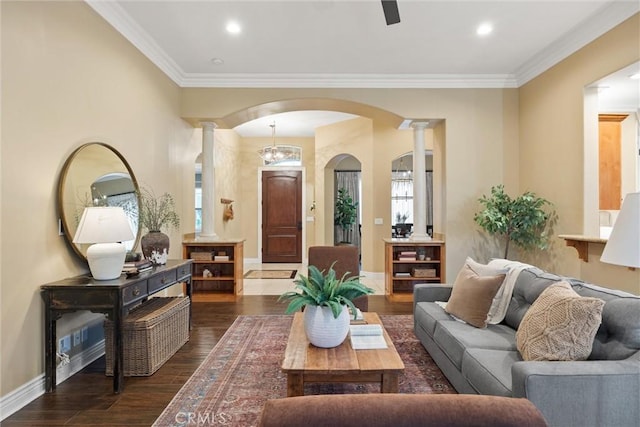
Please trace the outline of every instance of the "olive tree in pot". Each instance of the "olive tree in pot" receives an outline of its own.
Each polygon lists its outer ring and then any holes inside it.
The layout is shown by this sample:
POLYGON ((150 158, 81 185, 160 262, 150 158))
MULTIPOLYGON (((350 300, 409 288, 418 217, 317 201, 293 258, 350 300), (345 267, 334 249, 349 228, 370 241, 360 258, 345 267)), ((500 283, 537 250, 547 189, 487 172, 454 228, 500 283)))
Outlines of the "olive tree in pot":
POLYGON ((342 239, 339 243, 351 243, 351 234, 353 231, 353 225, 355 224, 357 217, 357 202, 354 201, 345 188, 340 188, 338 191, 338 195, 335 203, 334 224, 340 227, 342 234, 342 239))
POLYGON ((142 188, 139 194, 140 205, 139 214, 139 224, 149 232, 141 237, 141 245, 144 257, 150 260, 157 265, 162 265, 167 263, 170 244, 170 238, 160 230, 164 229, 177 229, 180 224, 179 217, 175 210, 175 202, 173 198, 169 193, 165 193, 157 197, 153 191, 142 188))
POLYGON ((290 301, 285 313, 290 314, 304 308, 304 325, 306 334, 310 343, 318 347, 327 348, 335 347, 341 344, 348 334, 350 322, 349 308, 355 318, 358 311, 352 301, 360 296, 373 293, 375 291, 361 283, 358 276, 348 277, 349 272, 338 278, 333 267, 334 262, 327 272, 318 270, 314 265, 309 266, 309 273, 307 277, 301 275, 294 281, 295 285, 301 292, 292 291, 284 293, 280 296, 279 301, 290 301))
POLYGON ((478 200, 483 208, 474 215, 475 222, 487 232, 505 240, 504 258, 507 259, 511 242, 524 250, 544 249, 548 247, 551 226, 555 219, 556 215, 550 202, 528 191, 513 199, 505 193, 503 184, 491 188, 491 195, 488 197, 484 195, 478 200))

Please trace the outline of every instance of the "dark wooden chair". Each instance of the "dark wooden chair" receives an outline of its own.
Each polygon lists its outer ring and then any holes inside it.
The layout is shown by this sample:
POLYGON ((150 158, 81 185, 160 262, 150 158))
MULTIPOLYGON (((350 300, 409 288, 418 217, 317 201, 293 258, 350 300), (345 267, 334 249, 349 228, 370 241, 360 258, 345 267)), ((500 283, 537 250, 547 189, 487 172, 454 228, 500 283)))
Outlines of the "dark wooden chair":
MULTIPOLYGON (((348 277, 353 276, 357 276, 360 274, 359 261, 359 252, 357 246, 351 246, 346 245, 342 246, 313 246, 309 248, 308 259, 309 265, 313 265, 321 271, 329 269, 334 262, 336 263, 333 267, 336 272, 337 277, 342 277, 345 273, 349 272, 348 277)), ((362 311, 368 311, 368 296, 365 295, 354 300, 354 305, 362 311)))

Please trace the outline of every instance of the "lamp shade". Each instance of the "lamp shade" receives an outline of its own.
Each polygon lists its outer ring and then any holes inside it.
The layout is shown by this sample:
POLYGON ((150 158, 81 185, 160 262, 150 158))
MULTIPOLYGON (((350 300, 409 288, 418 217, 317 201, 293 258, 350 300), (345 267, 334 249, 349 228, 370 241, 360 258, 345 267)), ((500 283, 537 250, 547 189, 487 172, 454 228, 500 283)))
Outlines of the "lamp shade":
POLYGON ((111 243, 131 240, 135 237, 132 230, 126 215, 121 207, 86 207, 83 213, 73 240, 74 243, 111 243))
POLYGON ((87 249, 86 256, 92 276, 97 280, 110 280, 118 278, 122 271, 126 254, 126 247, 119 242, 133 239, 134 235, 123 209, 119 207, 87 207, 84 211, 74 238, 72 242, 93 244, 87 249))
POLYGON ((636 268, 640 268, 640 192, 627 194, 623 202, 622 207, 601 257, 602 262, 636 268))

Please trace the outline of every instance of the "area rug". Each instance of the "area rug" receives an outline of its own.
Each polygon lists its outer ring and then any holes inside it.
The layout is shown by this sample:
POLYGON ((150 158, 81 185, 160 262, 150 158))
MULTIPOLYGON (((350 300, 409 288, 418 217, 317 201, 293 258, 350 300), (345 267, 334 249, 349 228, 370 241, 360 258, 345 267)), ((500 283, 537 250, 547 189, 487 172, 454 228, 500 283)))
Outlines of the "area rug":
POLYGON ((244 278, 251 279, 292 279, 296 277, 297 270, 249 270, 244 276, 244 278))
MULTIPOLYGON (((239 316, 198 368, 154 423, 156 427, 198 425, 256 426, 265 400, 286 397, 286 377, 281 371, 281 365, 293 316, 277 315, 239 316)), ((405 365, 405 372, 400 376, 399 393, 456 393, 424 348, 413 333, 413 315, 380 315, 381 319, 405 365)), ((379 385, 371 384, 305 384, 305 394, 365 393, 380 393, 379 385)))

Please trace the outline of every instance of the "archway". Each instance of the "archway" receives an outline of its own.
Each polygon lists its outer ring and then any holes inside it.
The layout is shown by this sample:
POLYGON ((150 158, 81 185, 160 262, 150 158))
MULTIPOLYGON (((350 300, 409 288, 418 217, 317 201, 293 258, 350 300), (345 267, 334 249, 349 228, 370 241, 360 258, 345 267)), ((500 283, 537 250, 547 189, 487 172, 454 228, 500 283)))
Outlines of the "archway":
MULTIPOLYGON (((379 108, 351 101, 325 98, 298 99, 266 102, 218 118, 190 120, 195 123, 207 120, 216 122, 219 126, 215 133, 223 133, 247 121, 283 112, 327 110, 359 115, 354 118, 316 129, 308 144, 303 141, 303 168, 309 171, 305 184, 304 228, 307 238, 307 246, 333 244, 335 240, 333 219, 334 193, 334 162, 341 154, 354 156, 361 163, 362 183, 362 215, 360 219, 362 226, 362 263, 363 270, 382 273, 384 266, 383 239, 391 236, 390 200, 391 160, 401 154, 412 150, 414 133, 401 116, 379 108)), ((245 241, 245 257, 259 259, 258 237, 260 225, 255 223, 258 197, 252 186, 242 184, 237 199, 241 201, 236 211, 239 228, 245 241)), ((226 146, 237 153, 237 167, 233 173, 238 175, 237 180, 242 183, 257 182, 254 172, 262 166, 256 151, 267 141, 266 137, 238 138, 237 145, 226 146)), ((288 143, 285 137, 278 137, 278 143, 288 143)))

